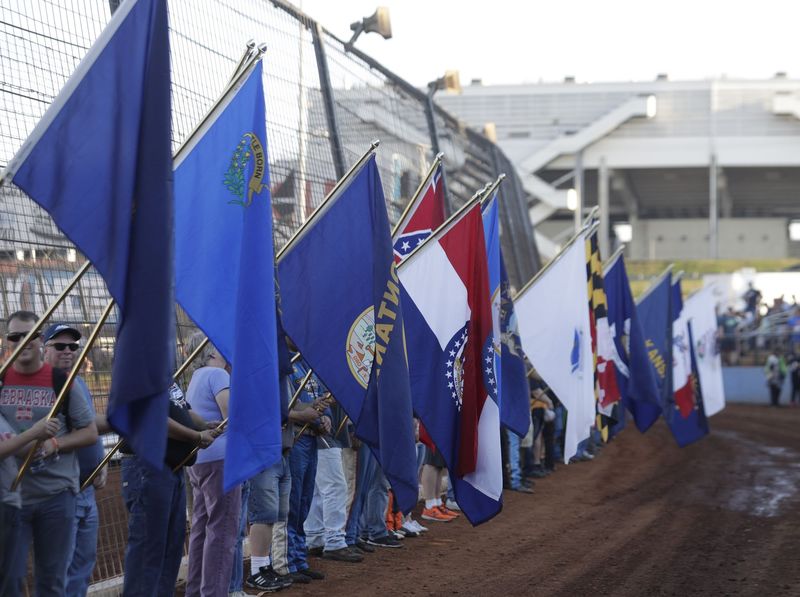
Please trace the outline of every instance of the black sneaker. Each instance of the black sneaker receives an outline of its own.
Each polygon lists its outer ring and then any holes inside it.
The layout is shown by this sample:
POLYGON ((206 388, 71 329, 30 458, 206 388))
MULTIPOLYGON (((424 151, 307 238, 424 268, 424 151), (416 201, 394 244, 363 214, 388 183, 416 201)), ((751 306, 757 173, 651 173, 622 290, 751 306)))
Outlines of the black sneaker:
POLYGON ((298 573, 303 575, 313 580, 322 580, 325 578, 325 574, 321 572, 308 568, 298 571, 298 573))
POLYGON ((308 548, 308 555, 311 556, 318 557, 322 557, 324 548, 322 547, 311 547, 313 548, 308 548))
POLYGON ((310 577, 305 575, 300 572, 288 573, 288 576, 292 579, 293 583, 302 584, 307 584, 311 583, 312 579, 310 577))
POLYGON ((285 587, 279 580, 265 576, 260 573, 251 575, 245 579, 245 586, 249 588, 264 592, 275 592, 285 587))
POLYGON ((364 541, 359 539, 354 547, 355 548, 364 553, 375 553, 375 548, 364 541))
POLYGON ((287 588, 292 585, 292 580, 289 574, 281 575, 277 573, 271 565, 265 566, 259 568, 260 575, 265 578, 278 582, 281 586, 281 588, 287 588))
POLYGON ((371 538, 367 540, 367 543, 374 546, 390 548, 402 548, 402 543, 395 538, 388 535, 373 539, 371 538))
POLYGON ((364 556, 349 548, 346 547, 335 550, 327 550, 323 551, 322 558, 338 561, 354 563, 363 562, 364 556))

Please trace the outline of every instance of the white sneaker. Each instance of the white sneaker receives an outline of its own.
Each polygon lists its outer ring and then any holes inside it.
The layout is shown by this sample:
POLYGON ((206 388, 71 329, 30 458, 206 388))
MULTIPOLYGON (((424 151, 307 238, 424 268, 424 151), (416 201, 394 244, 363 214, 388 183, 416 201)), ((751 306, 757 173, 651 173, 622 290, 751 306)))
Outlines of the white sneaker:
POLYGON ((446 499, 445 506, 447 508, 451 510, 457 511, 461 511, 461 509, 458 505, 456 501, 448 499, 446 499))
POLYGON ((246 592, 242 591, 233 591, 235 592, 230 592, 228 593, 229 597, 249 597, 249 596, 246 592))
POLYGON ((428 531, 428 528, 423 526, 417 521, 411 518, 405 523, 413 530, 420 533, 428 531))

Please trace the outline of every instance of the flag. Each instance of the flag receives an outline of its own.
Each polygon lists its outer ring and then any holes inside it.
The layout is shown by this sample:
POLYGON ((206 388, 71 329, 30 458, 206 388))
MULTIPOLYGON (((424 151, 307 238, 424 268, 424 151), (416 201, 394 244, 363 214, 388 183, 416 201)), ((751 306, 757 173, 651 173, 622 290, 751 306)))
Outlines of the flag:
POLYGON ((595 394, 597 409, 597 426, 604 441, 608 441, 610 428, 616 420, 614 417, 615 407, 620 401, 620 393, 617 381, 617 370, 626 368, 624 363, 617 352, 609 326, 607 311, 607 301, 605 292, 597 232, 595 231, 586 239, 586 264, 594 370, 595 394))
POLYGON ((529 360, 541 378, 553 391, 568 413, 565 435, 564 462, 576 454, 579 442, 589 437, 595 416, 594 382, 589 311, 587 307, 587 291, 585 245, 585 237, 581 235, 558 255, 530 286, 516 297, 515 304, 522 346, 529 360))
POLYGON ((670 303, 671 299, 671 274, 668 272, 653 284, 637 302, 637 313, 641 322, 645 343, 645 347, 657 386, 660 404, 663 411, 671 400, 672 372, 672 324, 670 303))
POLYGON ((397 226, 393 239, 395 263, 400 263, 410 252, 424 241, 435 230, 445 222, 445 208, 443 186, 443 169, 440 163, 436 168, 423 189, 418 194, 414 203, 410 206, 397 226))
POLYGON ((176 298, 189 316, 217 348, 232 367, 224 473, 224 490, 227 491, 277 462, 281 456, 281 409, 278 379, 278 358, 271 200, 270 196, 262 66, 260 60, 248 76, 217 105, 199 132, 175 161, 176 298))
POLYGON ((314 215, 309 225, 279 260, 278 272, 282 296, 283 326, 304 357, 354 423, 356 435, 371 448, 391 485, 401 510, 408 511, 417 503, 418 481, 408 372, 403 343, 403 312, 400 301, 399 282, 394 264, 389 225, 381 183, 375 159, 373 154, 314 215))
POLYGON ((697 364, 698 373, 706 416, 711 416, 721 411, 725 406, 725 396, 722 373, 722 366, 717 341, 717 329, 716 306, 713 286, 707 286, 687 298, 684 307, 692 329, 693 343, 697 364))
POLYGON ((672 329, 672 378, 673 382, 671 399, 663 412, 675 440, 682 447, 700 439, 709 432, 702 396, 696 373, 696 366, 693 348, 692 333, 687 314, 683 308, 680 279, 673 282, 671 289, 672 329))
POLYGON ((167 435, 168 393, 175 365, 175 320, 173 290, 173 215, 169 43, 165 0, 130 0, 122 4, 3 174, 49 213, 58 227, 94 265, 120 308, 108 411, 109 424, 129 442, 137 455, 155 466, 162 467, 167 435))
POLYGON ((644 334, 631 291, 627 275, 623 256, 619 255, 604 271, 604 285, 607 299, 609 328, 618 352, 625 366, 617 369, 617 377, 622 403, 632 415, 638 430, 644 434, 661 415, 661 407, 655 373, 650 364, 646 347, 644 334))
POLYGON ((529 391, 522 351, 520 346, 507 273, 505 269, 500 241, 499 209, 497 193, 482 206, 487 255, 494 334, 495 360, 495 370, 500 372, 497 378, 497 392, 500 409, 500 420, 503 425, 522 438, 526 435, 531 422, 529 391), (507 388, 504 383, 506 376, 511 382, 507 388))
POLYGON ((414 410, 424 424, 447 464, 457 502, 467 518, 475 526, 497 515, 502 506, 502 471, 499 410, 494 355, 492 314, 489 293, 489 275, 480 205, 476 203, 441 229, 401 265, 399 273, 402 284, 402 302, 406 316, 406 335, 414 410))

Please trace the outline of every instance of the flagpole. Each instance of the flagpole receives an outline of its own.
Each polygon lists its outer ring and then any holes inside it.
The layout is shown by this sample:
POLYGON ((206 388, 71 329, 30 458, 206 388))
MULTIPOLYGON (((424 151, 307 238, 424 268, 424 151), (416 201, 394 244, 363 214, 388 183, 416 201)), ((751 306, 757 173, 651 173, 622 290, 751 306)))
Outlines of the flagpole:
POLYGON ((68 294, 78 283, 91 266, 91 262, 87 259, 56 299, 41 316, 24 338, 23 338, 9 357, 0 367, 0 378, 4 376, 13 363, 30 342, 37 337, 39 332, 46 322, 65 299, 68 294))
POLYGON ((246 62, 250 60, 256 45, 255 41, 252 38, 246 42, 246 48, 235 69, 233 74, 229 80, 227 86, 231 85, 237 77, 246 62))
POLYGON ((404 266, 410 259, 429 243, 439 239, 449 228, 454 223, 462 217, 468 210, 481 201, 490 187, 492 183, 487 183, 479 190, 458 210, 421 243, 414 248, 397 266, 398 270, 404 266))
MULTIPOLYGON (((190 452, 181 462, 172 469, 173 473, 178 471, 182 467, 201 449, 199 445, 196 445, 190 452)), ((215 427, 214 432, 221 433, 227 425, 229 419, 226 417, 215 427)))
POLYGON ((401 228, 412 207, 419 197, 423 189, 427 186, 438 166, 442 163, 444 155, 443 152, 439 152, 435 157, 431 166, 402 213, 397 223, 392 231, 391 235, 393 240, 401 228))
POLYGON ((502 172, 483 195, 481 201, 482 205, 492 198, 493 194, 500 185, 506 178, 506 174, 502 172))
POLYGON ((599 211, 599 206, 594 206, 587 215, 583 222, 583 227, 589 226, 599 211))
POLYGON ((557 255, 533 276, 516 294, 512 300, 516 301, 547 271, 565 254, 566 250, 572 246, 579 238, 584 238, 596 231, 599 226, 599 221, 589 226, 585 226, 574 235, 561 249, 557 255))
POLYGON ((603 265, 603 271, 605 273, 623 253, 626 246, 625 244, 621 244, 615 251, 611 256, 603 265))
POLYGON ((660 274, 652 281, 650 285, 641 296, 637 298, 635 302, 638 305, 649 295, 665 276, 669 275, 674 266, 675 265, 671 263, 666 267, 664 271, 660 274))
MULTIPOLYGON (((113 298, 106 307, 97 323, 87 339, 86 343, 76 362, 70 371, 65 382, 58 394, 53 405, 46 419, 53 419, 61 408, 70 390, 71 386, 81 367, 88 356, 90 350, 95 341, 98 336, 103 325, 113 309, 115 303, 113 298)), ((19 470, 15 479, 11 487, 11 491, 15 491, 33 460, 34 456, 42 442, 38 441, 31 446, 23 463, 19 470)))
POLYGON ((276 263, 279 263, 282 258, 292 246, 308 229, 329 205, 331 201, 339 192, 352 175, 365 164, 368 159, 374 154, 380 143, 380 140, 373 140, 369 148, 341 179, 336 184, 322 202, 312 213, 294 234, 289 239, 282 249, 279 250, 275 257, 276 263))

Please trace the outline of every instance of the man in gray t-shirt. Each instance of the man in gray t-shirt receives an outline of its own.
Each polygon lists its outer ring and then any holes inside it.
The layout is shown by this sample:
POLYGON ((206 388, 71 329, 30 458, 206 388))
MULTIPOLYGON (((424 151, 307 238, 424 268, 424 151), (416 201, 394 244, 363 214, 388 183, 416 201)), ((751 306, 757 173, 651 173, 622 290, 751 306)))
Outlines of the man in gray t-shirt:
MULTIPOLYGON (((76 495, 78 491, 79 466, 74 450, 94 443, 97 438, 97 430, 86 400, 76 385, 70 391, 63 410, 57 415, 62 427, 56 436, 42 443, 30 468, 23 479, 21 487, 22 502, 20 539, 15 548, 12 574, 18 583, 22 583, 27 573, 26 563, 30 543, 34 541, 36 595, 64 595, 68 561, 71 554, 70 545, 74 531, 76 495)), ((0 413, 17 435, 24 432, 41 419, 46 418, 55 402, 57 386, 63 385, 64 375, 42 361, 42 340, 38 337, 29 343, 5 374, 0 392, 0 413)), ((10 316, 7 323, 6 341, 12 349, 34 327, 38 317, 31 312, 19 311, 10 316)), ((17 458, 19 465, 24 458, 17 458)))

